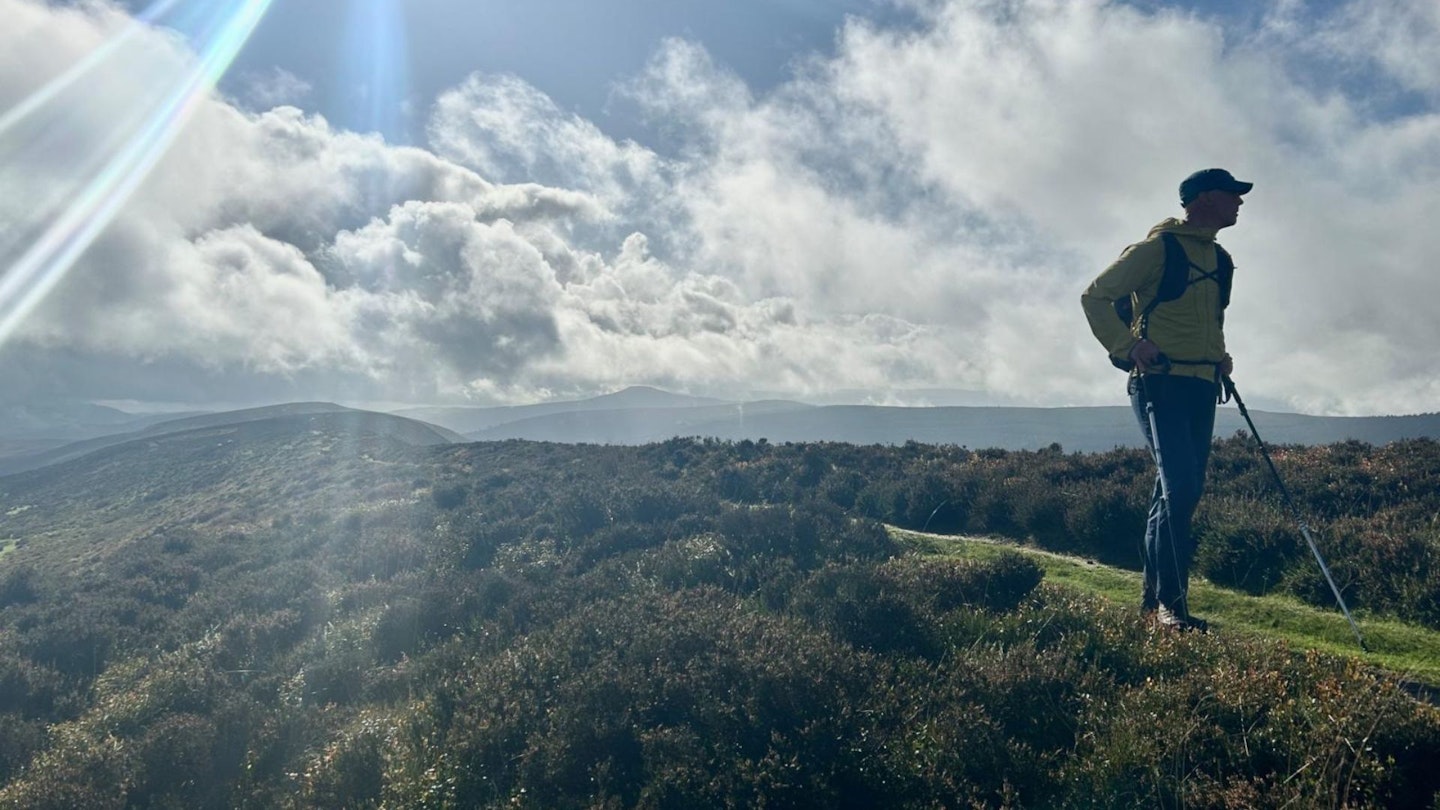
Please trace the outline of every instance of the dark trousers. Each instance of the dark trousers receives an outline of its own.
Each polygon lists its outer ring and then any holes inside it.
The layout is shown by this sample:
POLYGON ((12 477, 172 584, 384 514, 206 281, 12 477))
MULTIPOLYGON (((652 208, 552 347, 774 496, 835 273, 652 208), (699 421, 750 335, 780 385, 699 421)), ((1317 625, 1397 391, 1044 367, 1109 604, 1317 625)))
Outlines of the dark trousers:
POLYGON ((1196 545, 1191 534, 1192 519, 1204 488, 1205 473, 1212 442, 1217 398, 1216 384, 1204 379, 1178 376, 1148 375, 1130 381, 1131 405, 1158 464, 1142 550, 1144 564, 1142 602, 1147 605, 1162 604, 1184 615, 1189 615, 1185 597, 1188 590, 1189 571, 1196 545), (1153 403, 1154 429, 1150 422, 1153 403))

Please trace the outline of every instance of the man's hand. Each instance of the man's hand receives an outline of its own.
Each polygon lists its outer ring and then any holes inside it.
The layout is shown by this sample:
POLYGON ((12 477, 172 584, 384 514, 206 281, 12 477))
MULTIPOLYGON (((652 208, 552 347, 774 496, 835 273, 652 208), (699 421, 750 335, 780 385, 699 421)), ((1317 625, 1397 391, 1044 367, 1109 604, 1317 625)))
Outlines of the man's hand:
POLYGON ((1163 354, 1157 345, 1147 339, 1142 339, 1133 346, 1130 352, 1130 359, 1142 373, 1148 373, 1152 371, 1164 371, 1167 364, 1163 359, 1163 354))
POLYGON ((1223 358, 1219 365, 1219 372, 1222 377, 1230 377, 1233 373, 1233 358, 1227 353, 1223 358))

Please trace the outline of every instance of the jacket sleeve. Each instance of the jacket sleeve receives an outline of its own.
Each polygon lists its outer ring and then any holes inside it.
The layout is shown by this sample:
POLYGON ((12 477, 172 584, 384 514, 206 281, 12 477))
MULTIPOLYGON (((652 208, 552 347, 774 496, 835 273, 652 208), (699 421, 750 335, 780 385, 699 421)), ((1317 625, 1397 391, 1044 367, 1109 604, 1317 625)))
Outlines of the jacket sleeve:
POLYGON ((1092 333, 1113 357, 1126 360, 1138 339, 1129 326, 1116 317, 1114 302, 1138 292, 1143 303, 1157 294, 1164 266, 1164 246, 1157 237, 1128 247, 1119 258, 1101 273, 1081 295, 1081 302, 1092 333))

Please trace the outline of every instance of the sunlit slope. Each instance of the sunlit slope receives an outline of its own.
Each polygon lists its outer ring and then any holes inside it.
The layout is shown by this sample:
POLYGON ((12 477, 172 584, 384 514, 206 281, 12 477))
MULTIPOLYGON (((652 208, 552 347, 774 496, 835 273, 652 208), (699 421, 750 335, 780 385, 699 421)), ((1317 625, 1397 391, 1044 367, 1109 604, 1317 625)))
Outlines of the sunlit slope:
POLYGON ((458 434, 441 427, 401 417, 356 410, 333 404, 318 403, 293 403, 180 418, 161 422, 133 432, 117 433, 68 444, 41 452, 0 459, 0 475, 23 472, 82 457, 111 446, 203 429, 223 428, 253 422, 330 414, 343 414, 342 421, 334 423, 337 427, 346 428, 352 427, 363 432, 391 434, 410 444, 430 444, 464 440, 458 434))
POLYGON ((363 500, 376 480, 370 473, 386 466, 386 459, 412 448, 450 444, 449 431, 412 420, 362 411, 340 409, 317 413, 302 413, 227 421, 222 414, 184 422, 190 429, 163 432, 101 446, 75 458, 38 469, 0 477, 0 538, 23 539, 23 543, 86 545, 99 539, 124 537, 126 533, 170 525, 196 526, 214 530, 230 525, 267 525, 307 506, 333 511, 337 500, 363 500), (210 422, 209 426, 193 427, 196 421, 210 422))

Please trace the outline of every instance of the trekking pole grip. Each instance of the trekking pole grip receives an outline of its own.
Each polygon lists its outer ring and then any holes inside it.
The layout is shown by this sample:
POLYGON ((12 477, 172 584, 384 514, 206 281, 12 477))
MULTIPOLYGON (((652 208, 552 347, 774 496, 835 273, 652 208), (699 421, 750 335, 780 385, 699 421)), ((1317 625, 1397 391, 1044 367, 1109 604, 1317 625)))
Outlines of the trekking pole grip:
POLYGON ((1232 378, 1228 375, 1223 375, 1221 378, 1222 385, 1228 397, 1236 402, 1238 407, 1243 408, 1243 402, 1240 398, 1232 378))

